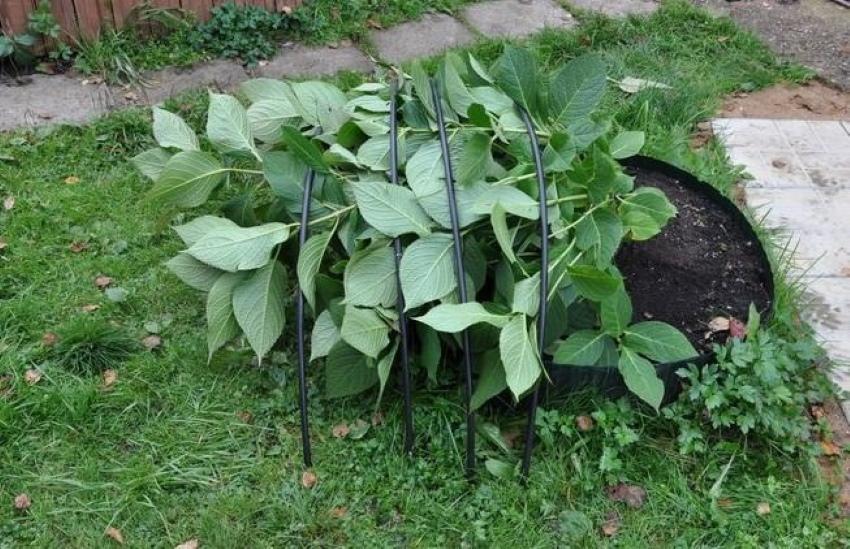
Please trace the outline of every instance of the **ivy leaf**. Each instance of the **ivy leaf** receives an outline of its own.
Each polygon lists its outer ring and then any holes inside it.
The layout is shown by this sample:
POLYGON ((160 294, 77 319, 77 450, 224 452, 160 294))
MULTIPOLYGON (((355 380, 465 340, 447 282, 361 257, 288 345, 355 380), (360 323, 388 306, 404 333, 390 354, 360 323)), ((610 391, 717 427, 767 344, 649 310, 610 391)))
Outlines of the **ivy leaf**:
POLYGON ((558 120, 561 124, 568 125, 574 121, 587 118, 598 105, 604 94, 607 82, 605 61, 599 55, 591 54, 574 59, 566 64, 553 75, 549 90, 549 102, 552 117, 558 120))
POLYGON ((261 141, 268 143, 278 143, 281 139, 281 127, 297 125, 298 119, 298 113, 296 108, 285 98, 273 100, 261 100, 254 103, 247 110, 249 125, 254 136, 261 141))
POLYGON ((335 344, 341 340, 339 329, 334 322, 330 311, 326 309, 320 313, 315 322, 311 333, 310 348, 311 350, 310 361, 327 356, 335 344))
POLYGON ((389 343, 389 327, 373 309, 360 308, 350 305, 346 305, 340 335, 345 342, 360 352, 372 358, 377 358, 380 353, 389 343))
POLYGON ((623 342, 634 351, 660 363, 675 362, 694 358, 699 355, 692 345, 682 333, 671 325, 658 321, 646 321, 631 325, 625 331, 623 342))
POLYGON ((200 151, 198 139, 195 133, 180 116, 154 106, 153 108, 153 133, 156 140, 160 147, 167 148, 171 147, 180 149, 184 151, 200 151))
POLYGON ((193 288, 203 291, 209 291, 223 271, 207 265, 199 261, 185 252, 181 252, 176 256, 165 262, 166 267, 185 283, 193 288))
POLYGON ((267 260, 267 264, 252 273, 233 289, 233 312, 238 323, 256 354, 261 359, 269 351, 283 331, 284 325, 284 302, 286 271, 278 260, 267 260))
POLYGON ((205 264, 227 271, 249 270, 261 267, 269 262, 269 257, 273 248, 287 239, 289 235, 289 227, 281 223, 267 223, 261 226, 242 228, 237 226, 213 230, 192 245, 186 252, 205 264))
POLYGON ((172 155, 167 151, 158 147, 150 149, 139 154, 132 158, 131 161, 136 168, 144 175, 153 181, 157 181, 160 177, 172 155))
POLYGON ((223 94, 211 93, 210 97, 207 124, 207 135, 210 141, 222 152, 249 152, 257 158, 261 160, 255 146, 246 110, 236 98, 223 94))
POLYGON ((661 404, 664 394, 664 384, 658 377, 652 364, 647 360, 641 357, 633 350, 627 346, 622 346, 618 368, 629 390, 641 399, 648 403, 657 411, 661 404))
POLYGON ((515 315, 501 330, 499 338, 499 347, 501 360, 505 370, 505 377, 507 385, 517 400, 534 385, 540 375, 541 370, 540 361, 534 343, 531 339, 527 327, 525 315, 515 315))
POLYGON ((228 218, 209 215, 200 216, 185 224, 172 227, 187 247, 191 246, 203 237, 213 231, 232 228, 237 230, 239 226, 228 218))
POLYGON ((468 302, 460 304, 441 304, 431 308, 424 316, 414 317, 417 321, 422 322, 441 332, 456 333, 464 330, 473 324, 484 323, 500 328, 504 326, 510 320, 508 316, 492 313, 486 309, 479 302, 468 302))
POLYGON ((617 276, 610 274, 595 267, 587 265, 568 266, 567 271, 579 295, 588 299, 595 301, 601 301, 611 296, 622 285, 622 280, 617 276))
POLYGON ((394 251, 384 243, 361 250, 355 251, 345 268, 343 280, 345 291, 345 300, 347 304, 371 307, 380 306, 390 307, 397 301, 397 287, 394 255, 394 251))
POLYGON ((245 273, 223 273, 216 281, 209 291, 206 304, 207 328, 208 362, 212 359, 213 354, 229 341, 238 336, 240 332, 233 308, 233 295, 235 287, 245 279, 245 273))
POLYGON ((601 324, 605 332, 614 337, 620 336, 625 330, 631 321, 633 311, 631 301, 625 289, 622 287, 610 297, 601 302, 600 307, 601 324))
POLYGON ((287 146, 289 151, 308 166, 319 172, 325 173, 329 171, 329 168, 323 157, 321 150, 310 140, 303 136, 299 130, 291 126, 286 126, 281 129, 282 140, 287 146))
POLYGON ((609 150, 612 157, 616 159, 621 159, 630 157, 639 153, 645 142, 645 134, 641 131, 623 131, 616 136, 610 143, 609 150))
POLYGON ((362 180, 352 184, 355 197, 360 213, 370 225, 385 235, 396 237, 406 233, 415 233, 422 236, 430 233, 430 219, 420 206, 413 192, 406 188, 379 181, 362 180))
POLYGON ((507 385, 504 368, 500 359, 498 350, 494 349, 487 349, 477 361, 480 366, 480 373, 470 403, 471 410, 476 410, 492 397, 496 396, 506 389, 507 385))
POLYGON ((409 310, 430 301, 441 298, 454 290, 457 284, 451 252, 453 244, 451 236, 440 233, 434 233, 417 240, 407 248, 400 262, 400 279, 406 305, 405 310, 409 310))
POLYGON ((580 330, 573 333, 563 342, 559 345, 554 354, 553 361, 558 364, 581 366, 591 366, 595 365, 602 355, 604 348, 604 341, 609 338, 606 334, 590 330, 580 330))
POLYGON ((299 286, 311 308, 316 311, 315 296, 315 277, 318 272, 320 265, 326 249, 333 235, 333 231, 326 231, 326 232, 314 235, 309 238, 299 252, 296 270, 298 279, 299 286))
POLYGON ((332 347, 325 362, 325 390, 327 398, 340 398, 357 394, 367 390, 375 385, 378 381, 376 368, 370 364, 368 357, 359 352, 341 340, 332 347))
POLYGON ((530 113, 534 114, 538 113, 538 94, 539 85, 536 59, 529 50, 508 45, 506 46, 502 55, 496 62, 494 70, 494 76, 497 83, 504 92, 530 113))
POLYGON ((206 202, 212 192, 222 181, 226 170, 216 158, 206 153, 195 151, 186 151, 178 153, 171 157, 165 165, 154 187, 148 192, 147 197, 151 201, 184 208, 194 208, 206 202))

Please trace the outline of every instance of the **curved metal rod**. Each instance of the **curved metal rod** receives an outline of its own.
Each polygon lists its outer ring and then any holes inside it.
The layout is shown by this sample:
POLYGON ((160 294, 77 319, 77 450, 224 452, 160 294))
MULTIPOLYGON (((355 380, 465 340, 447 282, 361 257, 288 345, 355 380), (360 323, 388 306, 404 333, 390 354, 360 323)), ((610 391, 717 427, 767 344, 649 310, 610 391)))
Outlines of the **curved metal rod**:
MULTIPOLYGON (((531 144, 532 153, 539 190, 539 205, 541 252, 540 285, 540 303, 537 324, 538 350, 542 355, 545 337, 546 317, 549 288, 548 273, 549 253, 547 196, 546 183, 538 139, 531 119, 526 110, 518 106, 519 112, 527 131, 531 144)), ((538 381, 529 399, 525 435, 525 444, 521 470, 521 478, 524 483, 528 477, 535 438, 535 427, 536 411, 539 401, 541 382, 538 381)), ((541 359, 541 364, 545 371, 545 367, 541 359)))
MULTIPOLYGON (((309 431, 308 406, 306 379, 306 367, 304 309, 305 297, 303 291, 299 288, 296 300, 296 320, 297 340, 300 412, 303 462, 306 467, 312 467, 312 455, 309 431)), ((315 176, 315 172, 310 168, 305 176, 303 187, 302 207, 299 232, 299 247, 303 248, 308 236, 310 203, 315 176)))
MULTIPOLYGON (((468 302, 465 272, 463 262, 462 242, 459 227, 459 220, 449 146, 445 130, 445 125, 439 88, 435 80, 431 79, 430 82, 432 99, 436 113, 448 199, 449 211, 454 248, 454 264, 458 285, 460 303, 468 302)), ((464 363, 464 394, 466 418, 466 445, 465 468, 467 477, 472 478, 475 474, 475 416, 471 408, 471 400, 473 387, 472 372, 473 367, 470 340, 468 330, 463 330, 461 335, 464 363)))
MULTIPOLYGON (((399 318, 399 325, 401 341, 401 383, 403 394, 404 418, 404 452, 409 455, 412 451, 414 442, 414 432, 411 391, 408 318, 405 312, 405 303, 401 285, 400 272, 400 263, 403 251, 400 238, 396 237, 393 242, 397 291, 397 301, 396 305, 399 318)), ((398 174, 398 134, 396 113, 397 109, 397 99, 398 83, 394 78, 391 83, 389 124, 390 128, 390 147, 389 154, 391 183, 400 185, 398 174)))

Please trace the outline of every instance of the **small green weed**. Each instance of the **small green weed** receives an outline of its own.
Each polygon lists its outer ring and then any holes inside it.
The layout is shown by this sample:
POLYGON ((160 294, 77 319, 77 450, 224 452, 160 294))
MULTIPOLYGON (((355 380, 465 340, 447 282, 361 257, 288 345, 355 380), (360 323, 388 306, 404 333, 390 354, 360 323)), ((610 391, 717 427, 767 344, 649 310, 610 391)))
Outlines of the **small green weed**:
POLYGON ((273 56, 277 48, 277 42, 290 27, 291 19, 283 13, 271 12, 255 5, 238 6, 232 3, 227 3, 213 9, 211 19, 198 27, 190 36, 191 42, 197 50, 205 50, 218 57, 239 58, 248 66, 256 65, 258 61, 273 56))
POLYGON ((89 374, 99 372, 112 367, 130 357, 138 348, 137 343, 122 330, 102 320, 84 317, 78 317, 59 330, 57 343, 50 349, 49 356, 55 360, 57 365, 77 374, 89 374))

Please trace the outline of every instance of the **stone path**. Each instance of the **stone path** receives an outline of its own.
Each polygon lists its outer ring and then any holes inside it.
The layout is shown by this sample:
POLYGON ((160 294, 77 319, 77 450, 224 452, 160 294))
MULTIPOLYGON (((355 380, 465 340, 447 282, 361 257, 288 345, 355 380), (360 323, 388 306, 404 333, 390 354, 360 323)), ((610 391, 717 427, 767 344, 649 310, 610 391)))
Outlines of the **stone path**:
MULTIPOLYGON (((796 250, 791 277, 801 277, 808 303, 803 312, 805 319, 813 328, 836 365, 833 378, 837 385, 846 391, 850 391, 850 208, 850 121, 822 121, 731 118, 713 120, 714 132, 723 138, 732 162, 744 166, 753 179, 745 184, 746 202, 759 215, 764 215, 764 224, 781 238, 788 239, 796 250)), ((850 421, 850 400, 841 404, 850 421)))
MULTIPOLYGON (((145 76, 152 86, 130 90, 99 84, 85 84, 80 80, 64 76, 32 75, 26 85, 14 86, 0 84, 0 131, 53 123, 84 123, 113 110, 127 106, 156 104, 169 97, 191 89, 203 88, 232 89, 240 82, 253 76, 284 77, 311 77, 331 75, 343 70, 370 72, 376 68, 376 61, 354 46, 336 48, 295 45, 284 49, 264 66, 249 72, 236 62, 220 60, 186 69, 167 69, 150 73, 145 76)), ((419 57, 435 55, 449 48, 470 44, 483 37, 522 38, 546 28, 568 28, 577 24, 574 18, 554 0, 494 0, 467 6, 457 18, 444 14, 429 14, 418 20, 370 33, 370 42, 374 47, 379 61, 393 64, 419 57)), ((653 0, 581 0, 580 7, 611 13, 614 5, 618 15, 647 12, 647 6, 655 7, 653 0)))

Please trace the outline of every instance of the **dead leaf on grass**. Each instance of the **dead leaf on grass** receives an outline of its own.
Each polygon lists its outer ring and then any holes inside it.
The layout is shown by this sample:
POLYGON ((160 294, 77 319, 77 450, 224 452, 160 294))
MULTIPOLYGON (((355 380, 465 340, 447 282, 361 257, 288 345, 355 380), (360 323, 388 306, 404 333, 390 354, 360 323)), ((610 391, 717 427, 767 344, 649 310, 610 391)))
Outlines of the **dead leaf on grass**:
POLYGON ((316 484, 318 480, 316 474, 311 471, 303 471, 301 478, 301 483, 304 488, 308 489, 312 489, 316 484))
POLYGON ((162 339, 159 335, 153 334, 149 335, 142 339, 142 345, 148 350, 152 351, 158 348, 162 345, 162 339))
POLYGON ((730 319, 726 317, 719 316, 710 320, 708 324, 709 329, 711 333, 715 333, 720 332, 729 331, 730 327, 730 319))
POLYGON ((40 370, 31 368, 26 371, 24 377, 26 383, 30 385, 34 385, 38 383, 42 378, 43 374, 40 370))
POLYGON ((192 538, 176 546, 175 549, 198 549, 200 545, 198 538, 192 538))
POLYGON ((759 502, 756 507, 756 512, 759 516, 763 516, 771 513, 771 505, 767 502, 759 502))
POLYGON ((30 497, 26 493, 22 493, 17 495, 14 499, 14 506, 16 510, 20 511, 24 511, 30 508, 32 504, 30 497))
POLYGON ((80 178, 72 175, 65 178, 64 183, 68 185, 75 185, 79 183, 80 182, 80 178))
POLYGON ((11 210, 15 205, 15 201, 16 203, 15 197, 11 195, 10 195, 5 198, 3 202, 3 206, 6 211, 11 210))
POLYGON ((626 503, 629 507, 636 508, 640 508, 645 502, 647 495, 646 490, 640 486, 620 483, 606 488, 607 494, 612 501, 626 503))
POLYGON ((643 90, 652 88, 665 89, 672 89, 670 85, 650 80, 631 77, 626 77, 617 82, 619 88, 626 93, 633 94, 643 90))
POLYGON ((334 507, 328 512, 332 518, 340 519, 345 517, 348 513, 347 507, 343 506, 337 506, 339 507, 334 507))
POLYGON ((615 536, 618 532, 620 527, 620 518, 618 514, 611 512, 606 516, 606 520, 601 524, 600 528, 603 535, 607 537, 611 537, 615 536))
POLYGON ((332 435, 336 438, 343 438, 347 437, 350 432, 350 427, 345 423, 336 425, 332 429, 332 435))
POLYGON ((384 416, 382 412, 378 411, 377 411, 372 415, 371 420, 372 426, 376 426, 383 425, 384 423, 384 416))
POLYGON ((122 532, 118 529, 114 527, 110 526, 104 531, 105 535, 119 544, 122 545, 124 544, 124 538, 122 532))
POLYGON ((383 29, 383 25, 380 22, 373 18, 369 18, 366 22, 367 27, 375 29, 383 29))
POLYGON ((717 505, 722 508, 726 508, 730 507, 733 503, 732 499, 726 498, 721 498, 717 500, 717 505))
POLYGON ((73 241, 69 246, 69 250, 74 253, 81 253, 89 248, 89 244, 85 242, 77 241, 73 241))
POLYGON ((110 388, 117 382, 118 378, 117 372, 113 369, 107 369, 102 372, 102 386, 107 389, 110 388))
POLYGON ((41 339, 41 344, 45 347, 51 347, 57 343, 58 337, 56 333, 48 331, 44 333, 41 339))
POLYGON ((576 417, 575 422, 577 429, 582 432, 587 432, 593 429, 594 425, 594 420, 589 416, 585 415, 581 415, 576 417))
POLYGON ((248 424, 252 423, 253 419, 253 414, 249 411, 244 410, 236 412, 236 417, 244 423, 248 424))
POLYGON ((81 311, 88 313, 96 311, 100 308, 100 304, 86 304, 81 307, 81 311))
POLYGON ((113 278, 105 275, 98 275, 94 281, 95 286, 99 289, 104 289, 110 286, 113 282, 113 278))
POLYGON ((822 440, 820 443, 824 455, 829 456, 837 456, 841 454, 841 450, 839 446, 835 442, 831 440, 822 440))
POLYGON ((822 418, 826 416, 826 413, 822 405, 813 404, 810 408, 810 413, 813 418, 817 420, 822 418))

